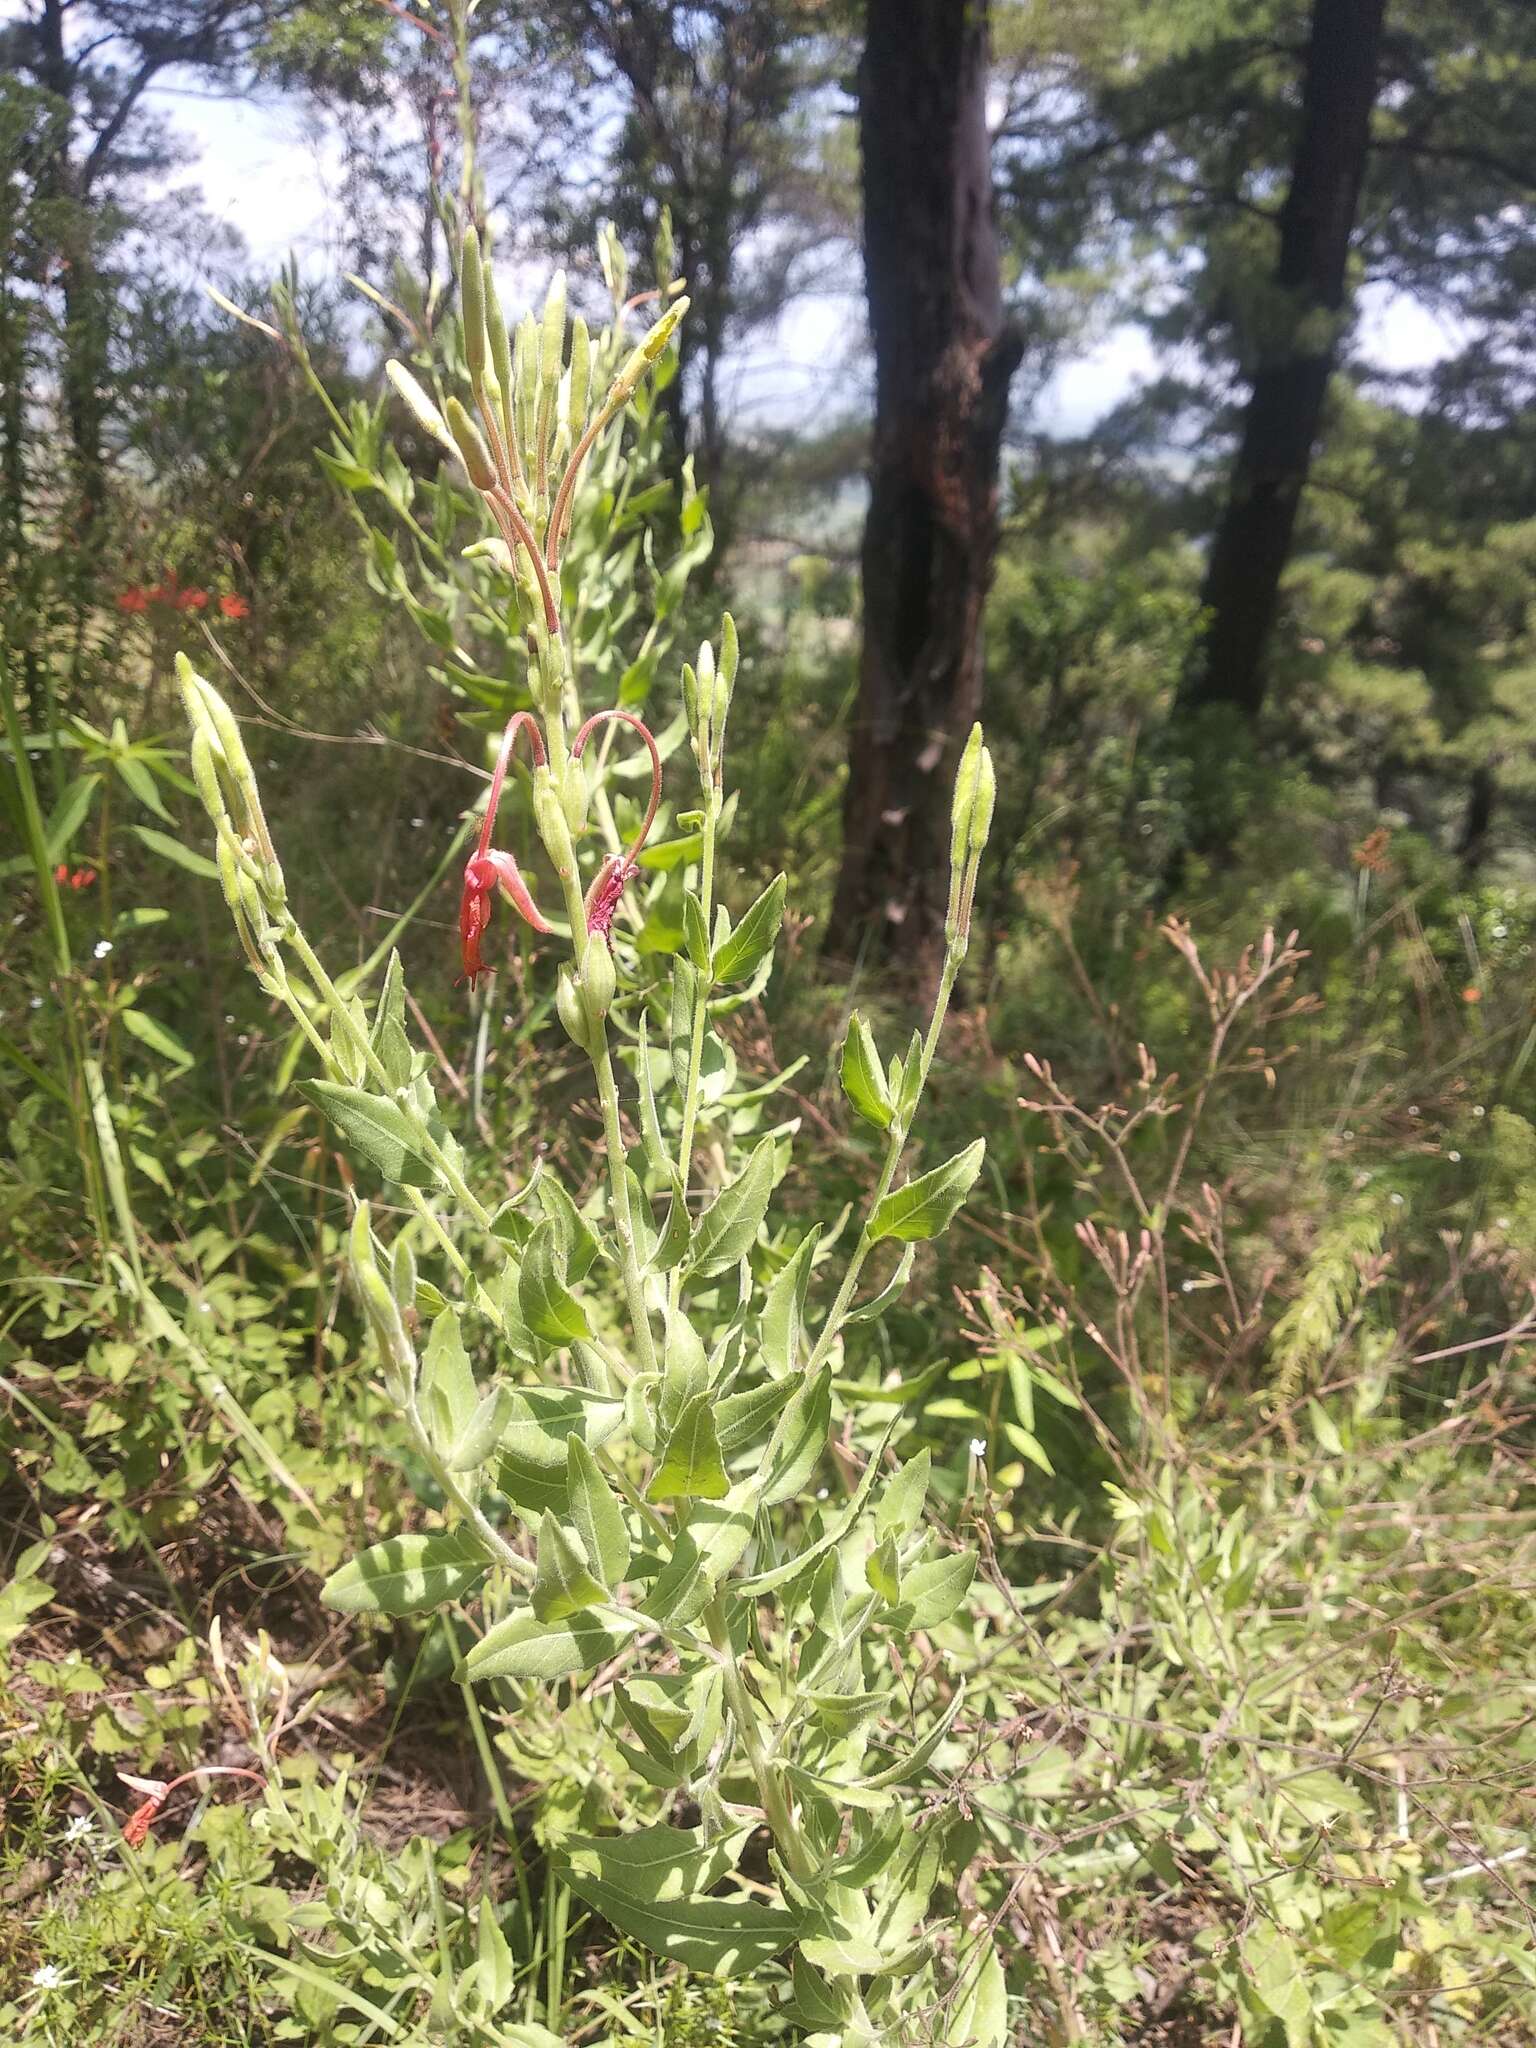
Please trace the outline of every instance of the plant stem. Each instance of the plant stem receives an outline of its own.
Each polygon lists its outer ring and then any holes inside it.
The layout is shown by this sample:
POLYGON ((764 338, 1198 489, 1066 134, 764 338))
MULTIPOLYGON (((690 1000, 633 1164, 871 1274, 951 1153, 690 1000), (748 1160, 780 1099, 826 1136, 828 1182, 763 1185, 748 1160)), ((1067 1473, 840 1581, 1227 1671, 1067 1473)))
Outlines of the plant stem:
POLYGON ((921 1047, 919 1084, 908 1118, 892 1122, 882 1167, 871 1196, 868 1212, 843 1282, 812 1353, 806 1371, 813 1372, 824 1362, 836 1339, 852 1301, 857 1282, 872 1245, 869 1222, 890 1188, 905 1147, 911 1123, 921 1100, 966 946, 964 937, 950 943, 928 1028, 921 1047))
POLYGON ((723 1594, 718 1592, 703 1613, 710 1639, 720 1659, 726 1699, 741 1736, 770 1828, 791 1873, 804 1883, 814 1877, 817 1866, 796 1821, 781 1778, 764 1745, 755 1705, 743 1678, 730 1639, 723 1594))
MULTIPOLYGON (((685 1203, 687 1197, 698 1114, 701 1069, 709 990, 712 984, 701 970, 693 1014, 681 1134, 677 1165, 685 1203)), ((711 777, 705 786, 702 861, 700 897, 706 939, 712 932, 716 833, 719 811, 718 792, 711 777)), ((674 1308, 681 1296, 682 1265, 674 1268, 669 1285, 669 1296, 674 1308)))

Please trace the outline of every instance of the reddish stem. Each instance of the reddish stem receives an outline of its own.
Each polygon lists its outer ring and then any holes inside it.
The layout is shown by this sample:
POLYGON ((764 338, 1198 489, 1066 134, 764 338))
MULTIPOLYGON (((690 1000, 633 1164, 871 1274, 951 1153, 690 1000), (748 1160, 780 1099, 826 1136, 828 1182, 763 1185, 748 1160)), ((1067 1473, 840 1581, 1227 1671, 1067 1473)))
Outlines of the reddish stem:
POLYGON ((488 854, 504 783, 519 732, 526 728, 533 762, 536 767, 546 766, 547 756, 538 724, 531 712, 524 710, 514 713, 505 727, 492 777, 477 853, 481 859, 488 854))
POLYGON ((641 826, 625 858, 626 868, 634 866, 650 832, 659 805, 662 786, 662 764, 654 737, 643 721, 632 714, 617 708, 608 708, 595 713, 583 724, 572 746, 572 759, 579 759, 588 738, 598 725, 611 721, 621 721, 639 733, 648 748, 652 763, 652 789, 649 805, 641 826))

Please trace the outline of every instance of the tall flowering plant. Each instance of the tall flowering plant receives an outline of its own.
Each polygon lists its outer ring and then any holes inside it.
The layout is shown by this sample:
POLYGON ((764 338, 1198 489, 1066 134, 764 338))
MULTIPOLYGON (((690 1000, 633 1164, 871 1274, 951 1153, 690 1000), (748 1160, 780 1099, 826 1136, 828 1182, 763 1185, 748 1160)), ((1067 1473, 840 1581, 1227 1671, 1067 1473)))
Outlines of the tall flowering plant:
POLYGON ((419 422, 458 462, 485 509, 487 553, 522 595, 529 705, 508 720, 461 890, 459 967, 471 987, 494 969, 508 918, 521 918, 557 957, 559 1022, 590 1062, 605 1135, 603 1189, 581 1205, 546 1167, 499 1208, 481 1200, 410 1036, 398 956, 371 1012, 336 987, 296 919, 238 724, 211 685, 180 663, 197 785, 213 822, 223 888, 251 969, 296 1018, 322 1071, 304 1089, 404 1218, 386 1246, 363 1199, 350 1228, 350 1267, 402 1428, 446 1503, 438 1525, 372 1545, 332 1575, 323 1595, 338 1610, 402 1618, 456 1605, 475 1631, 460 1676, 515 1716, 533 1688, 579 1688, 624 1764, 560 1848, 565 1880, 606 1922, 667 1959, 723 1975, 773 1972, 791 2026, 820 2048, 892 2041, 1001 2044, 1008 2033, 1002 1973, 987 1927, 965 1919, 954 1884, 963 1826, 934 1783, 965 1756, 964 1692, 939 1653, 983 1626, 968 1610, 976 1558, 929 1516, 929 1454, 898 1458, 902 1419, 841 1376, 846 1331, 881 1317, 907 1286, 918 1244, 945 1230, 981 1171, 983 1141, 922 1172, 907 1171, 908 1146, 969 934, 972 898, 993 807, 993 765, 976 729, 955 786, 948 949, 928 1027, 888 1060, 855 1014, 840 1059, 849 1104, 878 1137, 871 1191, 858 1222, 793 1231, 777 1215, 797 1125, 759 1126, 771 1090, 742 1088, 721 1022, 766 984, 784 911, 782 875, 736 918, 722 899, 726 736, 740 658, 733 621, 682 670, 678 727, 694 786, 663 869, 641 862, 663 798, 663 749, 641 716, 621 704, 583 711, 564 546, 589 461, 667 351, 687 303, 677 299, 605 378, 559 287, 511 342, 474 234, 462 250, 462 317, 469 400, 438 403, 399 364, 389 374, 419 422), (679 885, 682 931, 665 978, 638 974, 641 897, 679 885), (505 804, 523 787, 549 875, 526 874, 497 839, 505 804), (623 810, 609 796, 632 753, 648 796, 623 810))

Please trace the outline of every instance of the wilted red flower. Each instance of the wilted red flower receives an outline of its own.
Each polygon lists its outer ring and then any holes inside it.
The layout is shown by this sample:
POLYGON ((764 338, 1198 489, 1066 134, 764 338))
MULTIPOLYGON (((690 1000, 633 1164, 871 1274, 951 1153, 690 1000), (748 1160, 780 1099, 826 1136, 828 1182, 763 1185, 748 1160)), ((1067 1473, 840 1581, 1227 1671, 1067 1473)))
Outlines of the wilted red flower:
POLYGON ((141 613, 147 610, 150 600, 150 594, 140 587, 133 586, 119 593, 116 599, 117 608, 126 613, 141 613))
POLYGON ((247 600, 239 594, 224 594, 219 597, 218 602, 219 611, 225 618, 238 619, 249 616, 250 606, 247 600))
POLYGON ((552 929, 537 908, 511 855, 491 848, 490 844, 507 770, 518 733, 526 726, 535 765, 543 766, 547 759, 537 724, 529 712, 518 712, 509 720, 504 732, 493 774, 477 850, 466 865, 462 887, 459 924, 463 972, 472 990, 485 967, 479 946, 489 924, 497 886, 505 889, 519 912, 534 930, 546 933, 552 929))
POLYGON ((582 727, 572 747, 572 759, 579 759, 591 732, 602 723, 616 720, 627 724, 640 734, 650 753, 652 765, 652 788, 648 809, 632 844, 625 854, 606 857, 587 893, 584 906, 588 933, 608 937, 625 887, 638 873, 638 857, 654 821, 661 794, 662 772, 659 752, 650 730, 640 719, 627 712, 612 708, 594 714, 582 727))

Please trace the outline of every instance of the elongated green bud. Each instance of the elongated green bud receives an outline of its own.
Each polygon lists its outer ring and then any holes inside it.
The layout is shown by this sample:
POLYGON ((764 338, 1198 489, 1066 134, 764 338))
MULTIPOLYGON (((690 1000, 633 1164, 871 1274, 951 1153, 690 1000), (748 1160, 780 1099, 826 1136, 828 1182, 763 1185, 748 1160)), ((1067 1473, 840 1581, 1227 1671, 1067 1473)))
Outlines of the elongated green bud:
POLYGON ((478 234, 471 225, 466 231, 462 246, 460 275, 461 309, 465 358, 472 387, 477 387, 483 382, 487 357, 487 339, 482 254, 478 234))
POLYGON ((232 827, 222 786, 218 776, 214 744, 208 729, 200 725, 194 731, 191 743, 191 766, 198 793, 211 820, 217 825, 221 824, 232 827))
POLYGON ((962 754, 955 781, 952 808, 951 866, 957 870, 963 865, 968 850, 972 819, 977 796, 981 757, 984 750, 982 728, 979 722, 974 724, 962 754))
POLYGON ((458 452, 473 484, 483 492, 495 488, 497 481, 495 466, 480 431, 457 398, 450 395, 446 402, 447 420, 458 452))
POLYGON ((976 860, 983 851, 989 836, 995 803, 996 787, 994 765, 988 748, 982 747, 975 801, 972 809, 968 847, 971 858, 976 860))
POLYGON ((653 248, 653 256, 657 287, 664 295, 672 283, 675 269, 675 240, 670 207, 662 206, 653 248))
POLYGON ((611 419, 632 397, 647 370, 657 359, 669 343, 690 303, 687 298, 680 298, 662 315, 643 340, 633 350, 616 377, 603 409, 604 420, 611 419))
POLYGON ((565 270, 559 269, 555 273, 547 293, 543 316, 540 355, 540 380, 546 389, 553 390, 559 383, 563 367, 565 340, 567 289, 565 270))
POLYGON ((620 236, 610 221, 601 227, 598 238, 598 256, 601 272, 616 308, 623 302, 627 292, 628 260, 620 236))
POLYGON ((727 612, 722 617, 719 671, 724 687, 727 707, 733 694, 739 665, 739 639, 732 615, 727 612))
POLYGON ((516 438, 526 466, 533 448, 539 379, 538 373, 539 331, 537 324, 530 313, 519 325, 516 336, 513 381, 513 400, 516 438))
POLYGON ((514 478, 519 474, 520 460, 516 430, 514 375, 510 343, 491 264, 487 259, 482 265, 482 295, 492 368, 499 395, 499 412, 514 478))
POLYGON ((589 333, 584 319, 577 315, 572 324, 567 419, 569 434, 573 448, 579 440, 589 418, 591 394, 591 354, 589 333))
POLYGON ((429 396, 409 370, 399 362, 391 360, 386 366, 385 374, 394 389, 406 405, 416 422, 451 453, 457 452, 454 440, 446 422, 429 396))
POLYGON ((686 715, 690 731, 699 737, 700 713, 700 700, 697 677, 693 667, 685 662, 682 666, 681 682, 686 715))

